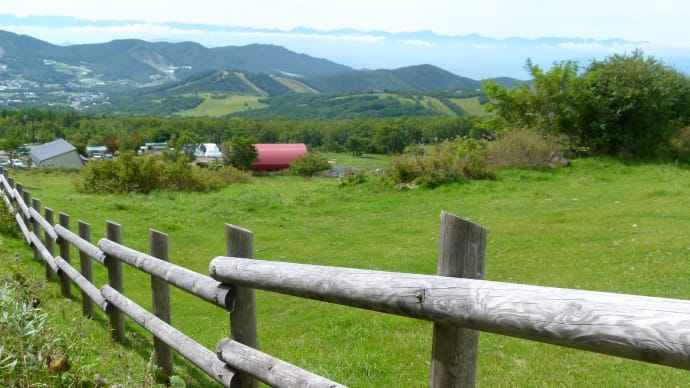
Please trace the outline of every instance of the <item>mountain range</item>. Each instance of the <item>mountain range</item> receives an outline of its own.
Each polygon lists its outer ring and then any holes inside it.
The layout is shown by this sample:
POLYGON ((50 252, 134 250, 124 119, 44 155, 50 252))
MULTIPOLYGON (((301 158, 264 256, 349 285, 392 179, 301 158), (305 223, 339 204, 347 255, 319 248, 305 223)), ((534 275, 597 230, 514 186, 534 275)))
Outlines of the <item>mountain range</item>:
MULTIPOLYGON (((482 87, 480 81, 456 75, 435 66, 424 64, 395 69, 359 70, 321 58, 293 52, 280 46, 260 44, 208 48, 193 42, 151 42, 133 39, 114 40, 106 43, 59 46, 28 36, 0 30, 0 106, 14 107, 31 106, 69 106, 81 110, 90 110, 103 113, 152 114, 170 115, 194 108, 209 98, 220 100, 241 96, 250 99, 243 101, 249 110, 249 102, 285 95, 304 94, 326 95, 393 92, 397 93, 472 92, 482 87)), ((500 82, 508 84, 521 82, 510 78, 500 78, 500 82)))

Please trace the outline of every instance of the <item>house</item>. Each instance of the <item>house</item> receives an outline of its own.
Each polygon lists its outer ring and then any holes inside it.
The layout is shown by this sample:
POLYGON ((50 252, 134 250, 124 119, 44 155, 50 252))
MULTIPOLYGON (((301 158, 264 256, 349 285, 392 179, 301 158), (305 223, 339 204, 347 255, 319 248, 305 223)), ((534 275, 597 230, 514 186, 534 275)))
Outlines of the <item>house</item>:
POLYGON ((308 152, 305 144, 301 143, 294 144, 256 144, 254 145, 257 151, 257 160, 253 163, 254 171, 260 172, 277 171, 287 169, 294 160, 308 152))
POLYGON ((198 146, 195 151, 195 156, 201 158, 205 158, 209 159, 214 158, 222 158, 222 154, 217 144, 213 143, 205 143, 198 146))
POLYGON ((169 148, 166 142, 151 142, 149 143, 145 143, 145 145, 139 147, 139 153, 142 154, 146 153, 159 155, 170 149, 169 148))
POLYGON ((35 147, 28 153, 33 166, 47 168, 82 168, 84 163, 82 158, 74 146, 62 139, 60 139, 35 147))

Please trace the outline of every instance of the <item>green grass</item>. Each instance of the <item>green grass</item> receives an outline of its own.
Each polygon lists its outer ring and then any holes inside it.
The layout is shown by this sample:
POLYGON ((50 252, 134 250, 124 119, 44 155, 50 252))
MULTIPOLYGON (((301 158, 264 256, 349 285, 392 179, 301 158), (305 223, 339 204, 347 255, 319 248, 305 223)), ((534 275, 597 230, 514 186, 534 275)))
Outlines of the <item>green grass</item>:
POLYGON ((480 103, 478 97, 473 97, 469 98, 454 98, 450 100, 462 108, 464 112, 471 116, 483 116, 488 115, 484 108, 480 103))
MULTIPOLYGON (((690 170, 668 165, 628 165, 613 160, 575 160, 571 169, 499 171, 499 179, 444 186, 433 190, 397 191, 372 179, 361 185, 342 187, 336 180, 273 176, 259 177, 249 184, 236 185, 208 194, 156 193, 148 195, 119 194, 96 196, 75 193, 66 175, 21 171, 13 176, 33 190, 44 206, 71 214, 74 229, 77 218, 91 223, 94 240, 104 236, 106 218, 123 224, 123 242, 146 252, 148 227, 169 233, 171 261, 206 274, 211 259, 224 253, 224 222, 239 225, 254 231, 255 258, 426 274, 436 272, 440 211, 445 210, 480 224, 489 230, 486 279, 518 283, 689 299, 690 245, 686 236, 690 220, 690 170)), ((258 291, 257 296, 259 341, 261 350, 352 387, 389 386, 428 386, 432 326, 424 322, 258 291)), ((690 378, 686 371, 490 334, 481 333, 478 378, 478 386, 688 386, 690 378)), ((210 349, 228 334, 228 315, 179 291, 173 293, 173 323, 210 349)), ((147 277, 125 267, 125 288, 127 295, 145 307, 150 307, 150 288, 147 277)), ((190 381, 200 381, 184 368, 175 371, 190 381)), ((26 263, 40 274, 44 269, 30 258, 26 263)), ((73 306, 77 304, 56 298, 50 304, 73 306)), ((106 322, 94 321, 106 336, 106 322)), ((104 280, 102 271, 96 274, 101 285, 104 280)), ((151 349, 137 351, 145 356, 151 349)))
POLYGON ((218 117, 230 114, 244 111, 252 109, 262 109, 268 106, 258 101, 260 97, 254 96, 234 95, 220 99, 211 97, 211 95, 206 95, 204 100, 200 105, 193 109, 180 112, 178 114, 185 117, 201 117, 205 116, 212 117, 218 117))

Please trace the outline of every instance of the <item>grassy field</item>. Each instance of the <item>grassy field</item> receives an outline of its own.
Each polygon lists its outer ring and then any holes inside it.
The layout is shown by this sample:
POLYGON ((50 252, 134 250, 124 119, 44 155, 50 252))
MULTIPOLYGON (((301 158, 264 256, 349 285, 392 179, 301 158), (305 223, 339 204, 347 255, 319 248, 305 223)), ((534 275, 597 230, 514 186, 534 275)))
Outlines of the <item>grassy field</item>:
POLYGON ((180 112, 178 114, 185 117, 201 117, 205 116, 212 117, 218 117, 251 109, 261 109, 268 106, 257 101, 261 97, 253 96, 232 95, 221 99, 211 97, 211 95, 206 95, 204 100, 200 105, 193 109, 180 112))
POLYGON ((462 108, 468 115, 473 116, 483 116, 487 115, 487 114, 483 107, 480 103, 478 97, 473 97, 469 98, 455 98, 450 100, 462 108))
MULTIPOLYGON (((540 171, 508 170, 499 172, 499 180, 450 185, 431 190, 398 191, 373 179, 358 186, 341 186, 337 180, 274 176, 256 177, 252 183, 234 185, 217 192, 201 194, 155 193, 148 195, 119 194, 95 196, 76 193, 70 183, 71 176, 25 171, 14 173, 14 179, 30 187, 45 206, 71 214, 74 229, 77 219, 92 223, 94 240, 104 236, 106 218, 122 224, 125 244, 146 252, 148 227, 169 233, 171 261, 205 274, 211 259, 224 253, 224 223, 233 223, 254 231, 255 258, 425 274, 435 273, 440 211, 445 210, 489 228, 486 279, 519 283, 689 299, 690 245, 686 236, 690 220, 690 170, 670 165, 630 165, 611 160, 574 160, 572 168, 540 171)), ((261 350, 352 387, 393 386, 428 387, 432 327, 429 323, 262 292, 257 293, 259 341, 261 350)), ((690 375, 685 371, 495 335, 481 333, 477 386, 630 386, 637 387, 690 385, 690 375)), ((181 292, 173 292, 173 323, 210 349, 228 334, 228 315, 181 292)), ((125 267, 125 293, 146 308, 150 306, 150 288, 147 277, 125 267)), ((208 383, 183 367, 175 371, 192 385, 208 383)), ((139 350, 134 342, 122 358, 137 352, 143 369, 150 350, 139 350)), ((44 269, 26 253, 23 262, 40 275, 44 269)), ((337 155, 328 156, 348 163, 366 165, 366 160, 337 155)), ((79 311, 78 304, 57 298, 49 302, 79 311)), ((107 325, 101 317, 93 322, 107 336, 107 325)), ((130 365, 130 374, 140 376, 143 372, 130 365)), ((96 279, 103 284, 105 274, 98 270, 96 279)), ((14 238, 5 245, 19 244, 14 238)))

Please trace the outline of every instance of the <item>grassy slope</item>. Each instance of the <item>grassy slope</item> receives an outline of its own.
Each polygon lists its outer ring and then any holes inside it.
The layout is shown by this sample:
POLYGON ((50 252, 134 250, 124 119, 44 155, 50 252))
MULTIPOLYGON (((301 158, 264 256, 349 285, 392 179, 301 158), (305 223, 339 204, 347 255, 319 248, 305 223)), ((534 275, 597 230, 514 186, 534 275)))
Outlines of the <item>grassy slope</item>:
MULTIPOLYGON (((256 258, 430 274, 435 272, 440 211, 446 210, 489 228, 486 278, 493 280, 688 299, 687 274, 690 269, 690 247, 685 236, 690 216, 690 171, 657 165, 630 166, 608 161, 575 161, 573 168, 553 171, 504 171, 500 180, 448 186, 432 190, 397 191, 375 183, 343 188, 334 180, 284 177, 262 177, 247 185, 234 185, 216 193, 200 194, 155 193, 150 195, 108 195, 96 197, 75 193, 62 176, 25 173, 15 175, 18 181, 43 190, 37 193, 43 204, 92 223, 94 239, 104 236, 104 219, 111 219, 123 225, 123 241, 135 248, 147 250, 147 227, 170 233, 170 259, 205 274, 210 260, 224 252, 223 223, 235 223, 255 232, 256 258)), ((431 328, 428 323, 258 292, 259 340, 262 350, 351 386, 428 386, 431 328)), ((478 380, 480 386, 686 386, 690 376, 684 371, 488 334, 481 334, 478 380)), ((176 325, 210 348, 228 332, 227 315, 180 292, 173 293, 173 319, 176 325)), ((146 307, 150 304, 148 280, 126 267, 126 293, 146 307)))
POLYGON ((483 107, 479 102, 479 97, 472 97, 470 98, 455 98, 450 100, 462 108, 468 115, 475 116, 483 116, 487 114, 483 107))
POLYGON ((288 77, 281 77, 277 76, 273 78, 279 82, 291 89, 297 93, 319 93, 318 91, 312 88, 296 79, 288 77))
POLYGON ((252 96, 234 95, 221 99, 213 98, 209 95, 207 95, 202 103, 194 109, 183 111, 177 114, 186 117, 201 117, 205 116, 214 117, 218 117, 251 109, 261 109, 268 106, 259 102, 258 101, 260 97, 252 96))

